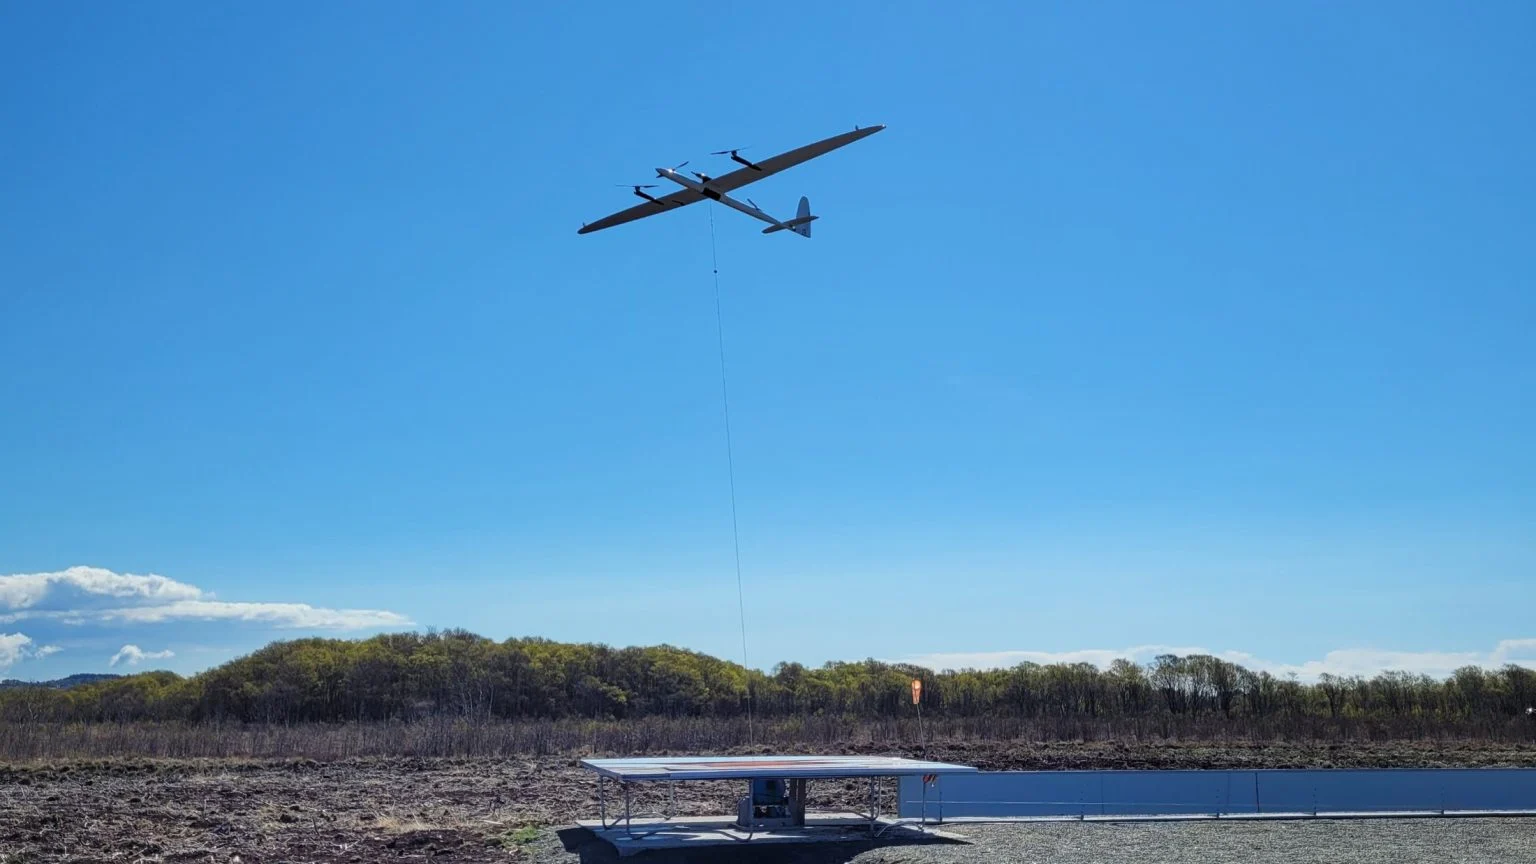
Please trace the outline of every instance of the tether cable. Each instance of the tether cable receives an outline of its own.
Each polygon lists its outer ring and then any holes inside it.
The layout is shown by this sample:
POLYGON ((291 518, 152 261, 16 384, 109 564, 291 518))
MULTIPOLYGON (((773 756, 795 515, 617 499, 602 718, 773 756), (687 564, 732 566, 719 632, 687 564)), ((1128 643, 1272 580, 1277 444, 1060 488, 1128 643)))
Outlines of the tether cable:
POLYGON ((712 201, 706 208, 709 214, 713 278, 722 400, 727 456, 733 539, 742 647, 743 667, 747 677, 747 711, 749 744, 755 743, 751 677, 748 655, 738 518, 734 472, 734 458, 730 419, 725 351, 715 227, 713 217, 712 201))

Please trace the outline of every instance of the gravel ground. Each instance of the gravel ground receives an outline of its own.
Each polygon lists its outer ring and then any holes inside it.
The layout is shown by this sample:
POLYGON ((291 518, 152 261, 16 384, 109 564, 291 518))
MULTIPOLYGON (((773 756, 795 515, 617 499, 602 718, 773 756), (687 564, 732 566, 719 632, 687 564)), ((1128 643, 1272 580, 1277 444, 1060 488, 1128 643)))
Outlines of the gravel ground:
POLYGON ((527 848, 532 861, 551 864, 595 864, 626 860, 641 864, 702 864, 743 861, 770 864, 974 864, 981 862, 1019 862, 1023 864, 1304 864, 1430 864, 1496 864, 1500 862, 1536 862, 1536 818, 1435 818, 1250 822, 1120 823, 1050 823, 950 826, 948 832, 966 837, 966 843, 837 844, 791 851, 780 849, 693 851, 687 854, 647 853, 619 860, 608 846, 577 830, 542 837, 527 848))

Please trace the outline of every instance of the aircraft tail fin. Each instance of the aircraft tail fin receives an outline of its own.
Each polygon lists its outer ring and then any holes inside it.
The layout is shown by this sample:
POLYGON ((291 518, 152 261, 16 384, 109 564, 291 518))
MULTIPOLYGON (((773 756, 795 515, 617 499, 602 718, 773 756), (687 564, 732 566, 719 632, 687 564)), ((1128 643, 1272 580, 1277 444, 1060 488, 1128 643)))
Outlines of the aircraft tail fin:
POLYGON ((784 222, 780 225, 773 225, 763 231, 765 234, 777 232, 786 228, 803 237, 809 238, 811 234, 811 223, 820 217, 812 214, 808 198, 803 196, 800 201, 795 218, 784 222))
POLYGON ((804 237, 808 238, 812 235, 810 222, 815 218, 812 214, 808 197, 802 196, 798 206, 796 219, 792 225, 792 230, 804 237))

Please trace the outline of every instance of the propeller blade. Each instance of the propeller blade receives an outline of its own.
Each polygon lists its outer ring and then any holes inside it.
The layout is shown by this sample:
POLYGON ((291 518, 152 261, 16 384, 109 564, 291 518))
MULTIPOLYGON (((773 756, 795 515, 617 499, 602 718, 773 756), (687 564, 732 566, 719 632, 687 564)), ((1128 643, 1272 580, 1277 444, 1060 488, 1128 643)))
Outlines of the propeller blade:
POLYGON ((658 188, 656 184, 613 184, 620 188, 646 189, 653 188, 658 188))
POLYGON ((740 147, 719 151, 714 151, 709 155, 734 155, 742 150, 751 149, 748 147, 740 147))

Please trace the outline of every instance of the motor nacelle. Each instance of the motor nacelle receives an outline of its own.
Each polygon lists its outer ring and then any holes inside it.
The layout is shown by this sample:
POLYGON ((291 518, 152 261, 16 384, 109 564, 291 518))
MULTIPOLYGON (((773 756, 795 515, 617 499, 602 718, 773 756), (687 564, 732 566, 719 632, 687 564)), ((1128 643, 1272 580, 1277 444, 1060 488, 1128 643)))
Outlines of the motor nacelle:
POLYGON ((738 155, 739 151, 747 148, 737 148, 728 150, 715 151, 710 155, 728 155, 731 160, 756 171, 763 171, 762 167, 738 155))
POLYGON ((634 195, 655 204, 659 206, 665 206, 664 202, 641 190, 657 188, 657 184, 630 184, 634 195))

